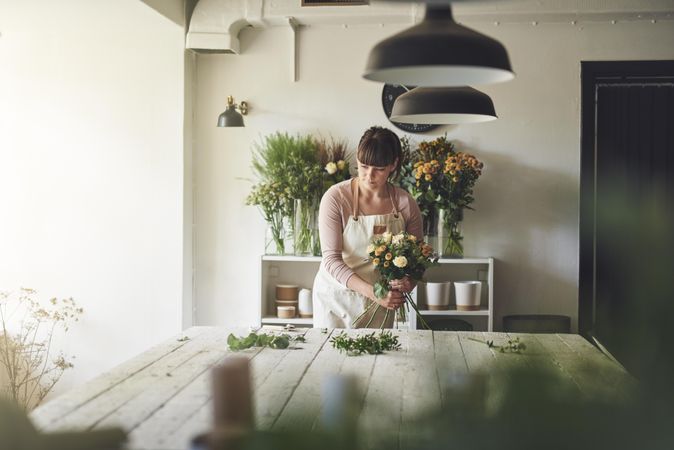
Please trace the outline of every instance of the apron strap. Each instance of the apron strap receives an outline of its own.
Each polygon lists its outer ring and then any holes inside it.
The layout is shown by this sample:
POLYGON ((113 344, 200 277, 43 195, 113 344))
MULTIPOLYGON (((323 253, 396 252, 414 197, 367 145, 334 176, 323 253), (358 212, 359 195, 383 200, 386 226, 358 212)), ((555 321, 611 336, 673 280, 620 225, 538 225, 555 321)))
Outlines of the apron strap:
MULTIPOLYGON (((357 178, 353 178, 351 184, 352 189, 353 211, 353 219, 357 221, 359 214, 359 187, 357 178)), ((387 190, 392 207, 392 212, 395 218, 398 218, 399 214, 396 205, 397 202, 393 199, 395 194, 392 194, 390 189, 391 185, 387 183, 387 190)))
POLYGON ((351 184, 352 189, 353 211, 353 218, 356 222, 358 220, 359 206, 359 194, 358 179, 353 177, 351 184))
MULTIPOLYGON (((396 219, 398 218, 398 213, 396 205, 397 201, 394 201, 394 195, 397 197, 397 195, 395 194, 391 194, 391 191, 389 190, 391 186, 387 182, 387 191, 389 192, 389 196, 392 206, 392 210, 393 214, 396 219)), ((395 193, 395 189, 394 187, 394 191, 395 193)))

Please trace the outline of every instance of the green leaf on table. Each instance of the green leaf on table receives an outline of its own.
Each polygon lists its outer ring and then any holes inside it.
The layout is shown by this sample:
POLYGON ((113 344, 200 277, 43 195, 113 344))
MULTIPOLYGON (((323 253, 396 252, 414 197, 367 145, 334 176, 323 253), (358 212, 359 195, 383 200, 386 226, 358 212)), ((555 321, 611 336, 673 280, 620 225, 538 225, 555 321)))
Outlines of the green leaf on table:
POLYGON ((284 349, 289 347, 290 343, 290 341, 287 335, 283 335, 279 336, 273 336, 269 344, 270 347, 276 349, 284 349))
POLYGON ((307 342, 303 335, 292 336, 285 334, 278 335, 261 333, 259 334, 252 332, 247 337, 237 337, 231 333, 228 337, 227 343, 230 350, 235 351, 244 350, 253 347, 267 347, 275 349, 285 349, 290 347, 291 343, 302 342, 307 342))
POLYGON ((356 356, 365 353, 374 355, 383 353, 384 351, 397 350, 401 348, 398 342, 398 337, 394 335, 389 331, 383 331, 377 336, 374 332, 353 338, 349 336, 344 332, 331 338, 330 341, 335 348, 346 353, 351 356, 356 356))

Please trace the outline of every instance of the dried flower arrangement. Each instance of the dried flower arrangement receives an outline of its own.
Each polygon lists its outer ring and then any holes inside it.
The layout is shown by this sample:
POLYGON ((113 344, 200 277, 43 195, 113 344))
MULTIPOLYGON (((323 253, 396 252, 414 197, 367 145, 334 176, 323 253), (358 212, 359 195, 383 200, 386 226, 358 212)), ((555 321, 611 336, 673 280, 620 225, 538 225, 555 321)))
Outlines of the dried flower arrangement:
POLYGON ((36 291, 28 288, 21 288, 18 293, 0 292, 0 367, 6 372, 7 386, 3 387, 9 397, 26 410, 38 405, 52 389, 61 377, 64 371, 73 367, 71 360, 61 351, 53 355, 51 345, 57 331, 67 332, 71 323, 78 321, 83 311, 72 298, 60 299, 52 298, 46 307, 36 300, 36 291))

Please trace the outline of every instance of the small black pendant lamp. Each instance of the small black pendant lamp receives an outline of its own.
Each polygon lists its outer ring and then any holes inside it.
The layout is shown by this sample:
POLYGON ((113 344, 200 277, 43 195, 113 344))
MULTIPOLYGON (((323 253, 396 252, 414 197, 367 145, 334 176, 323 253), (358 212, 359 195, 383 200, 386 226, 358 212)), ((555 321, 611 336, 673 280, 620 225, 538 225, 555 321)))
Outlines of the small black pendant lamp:
POLYGON ((451 87, 433 88, 417 87, 397 97, 393 106, 390 120, 403 123, 428 124, 461 124, 487 122, 497 118, 492 100, 489 96, 468 86, 462 87, 451 87))
POLYGON ((227 106, 225 111, 219 115, 217 125, 219 127, 244 127, 243 115, 247 115, 248 108, 247 104, 244 100, 239 104, 235 104, 232 96, 228 96, 227 101, 227 106), (242 112, 241 113, 237 112, 237 109, 242 112))
POLYGON ((429 87, 452 86, 463 86, 473 84, 487 84, 507 81, 514 78, 507 52, 503 45, 498 41, 455 22, 452 15, 450 3, 445 5, 427 4, 424 21, 381 42, 370 51, 363 78, 384 83, 429 87))

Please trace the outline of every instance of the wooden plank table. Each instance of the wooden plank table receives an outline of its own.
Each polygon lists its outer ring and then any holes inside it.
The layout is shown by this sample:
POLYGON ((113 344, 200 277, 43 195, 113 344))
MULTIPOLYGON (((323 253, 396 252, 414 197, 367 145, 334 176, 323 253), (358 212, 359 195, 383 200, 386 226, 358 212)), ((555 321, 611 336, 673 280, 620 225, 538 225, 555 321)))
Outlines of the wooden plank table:
MULTIPOLYGON (((538 364, 555 371, 586 396, 604 395, 618 399, 636 383, 624 370, 578 335, 564 334, 560 335, 413 331, 392 331, 399 336, 401 350, 378 355, 348 356, 335 350, 329 342, 330 336, 342 330, 305 329, 306 343, 299 344, 299 349, 251 349, 235 353, 250 359, 252 369, 256 427, 270 430, 315 429, 321 408, 320 396, 321 380, 327 375, 337 373, 356 375, 362 392, 359 426, 368 431, 385 430, 387 434, 404 431, 419 413, 430 408, 440 408, 448 396, 447 380, 473 373, 538 364), (501 353, 471 339, 492 340, 497 344, 517 335, 528 347, 522 354, 501 353)), ((209 327, 193 327, 176 337, 154 347, 86 384, 48 402, 31 413, 32 421, 43 431, 98 428, 121 425, 130 435, 129 449, 187 450, 191 437, 210 428, 212 418, 210 368, 233 353, 227 350, 226 339, 229 333, 244 335, 248 331, 209 327)), ((360 334, 367 330, 350 330, 349 334, 360 334)), ((378 433, 369 433, 374 440, 378 433)))

